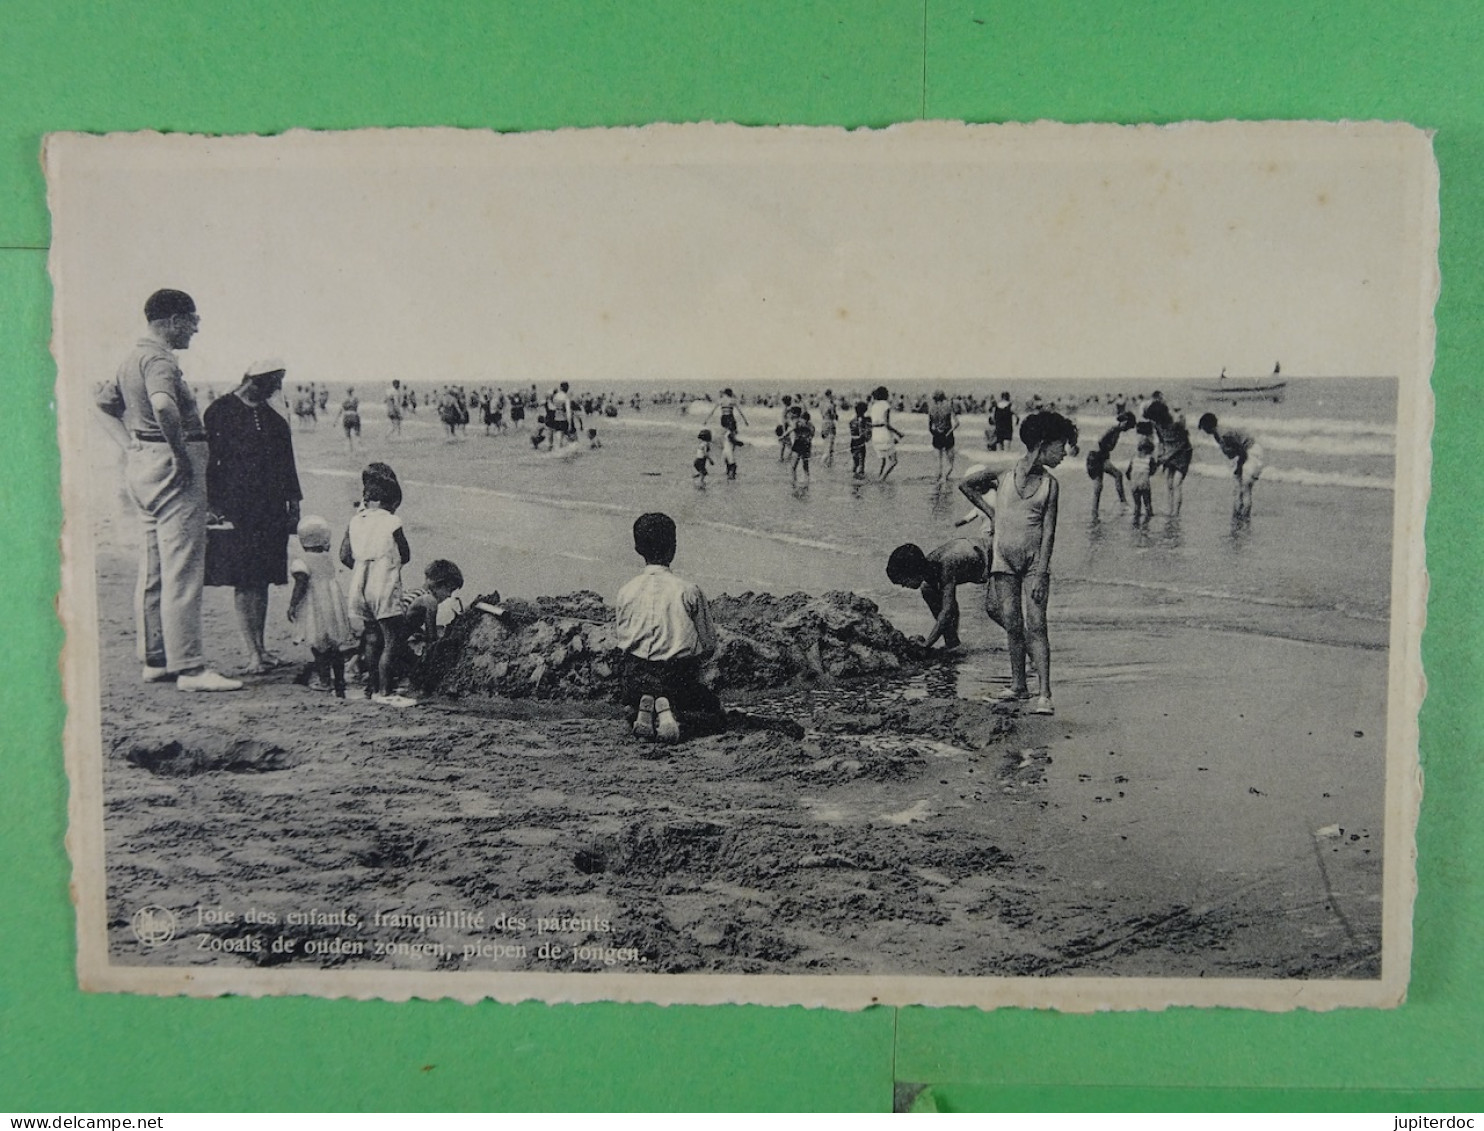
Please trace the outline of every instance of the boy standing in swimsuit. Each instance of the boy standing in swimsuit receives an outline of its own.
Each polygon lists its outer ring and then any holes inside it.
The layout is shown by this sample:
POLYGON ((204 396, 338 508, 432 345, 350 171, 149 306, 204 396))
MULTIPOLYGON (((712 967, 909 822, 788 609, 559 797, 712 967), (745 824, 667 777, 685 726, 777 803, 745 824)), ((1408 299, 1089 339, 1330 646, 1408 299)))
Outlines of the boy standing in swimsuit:
POLYGON ((1076 450, 1077 428, 1070 420, 1056 412, 1038 411, 1025 416, 1019 431, 1027 452, 1009 472, 999 474, 987 469, 965 478, 959 489, 974 506, 993 519, 994 529, 985 612, 1007 631, 1012 683, 995 697, 1008 700, 1030 700, 1026 674, 1027 653, 1038 675, 1040 692, 1031 711, 1036 714, 1053 715, 1050 674, 1050 653, 1046 617, 1050 586, 1050 566, 1058 512, 1059 484, 1050 471, 1076 450), (993 492, 992 504, 985 496, 993 492))

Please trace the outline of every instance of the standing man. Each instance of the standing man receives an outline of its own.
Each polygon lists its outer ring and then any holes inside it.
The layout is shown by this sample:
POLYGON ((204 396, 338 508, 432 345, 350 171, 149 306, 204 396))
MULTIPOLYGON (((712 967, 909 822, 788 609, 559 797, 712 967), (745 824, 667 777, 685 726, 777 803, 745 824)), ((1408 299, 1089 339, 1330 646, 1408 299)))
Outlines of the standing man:
POLYGON ((150 329, 120 366, 113 380, 102 384, 95 399, 109 433, 126 451, 126 481, 142 522, 142 552, 136 594, 138 648, 144 683, 175 681, 178 691, 238 691, 242 682, 225 678, 205 665, 202 643, 201 599, 204 582, 207 513, 206 492, 207 443, 203 421, 173 351, 187 349, 200 324, 192 297, 178 290, 161 289, 150 296, 143 309, 150 329))

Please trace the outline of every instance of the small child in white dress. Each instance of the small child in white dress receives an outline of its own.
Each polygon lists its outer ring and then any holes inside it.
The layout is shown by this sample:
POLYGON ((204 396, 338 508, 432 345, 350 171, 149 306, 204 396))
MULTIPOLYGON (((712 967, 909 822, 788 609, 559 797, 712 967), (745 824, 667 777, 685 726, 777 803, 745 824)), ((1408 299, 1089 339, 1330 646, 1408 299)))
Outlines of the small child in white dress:
POLYGON ((294 586, 288 609, 288 620, 296 626, 296 636, 309 644, 319 690, 333 690, 339 698, 345 698, 344 647, 355 639, 350 624, 345 596, 336 573, 336 563, 331 553, 331 528, 323 518, 311 514, 301 519, 296 533, 303 553, 291 560, 290 571, 294 586))
POLYGON ((411 558, 401 519, 387 507, 401 493, 395 482, 377 476, 364 480, 362 507, 350 521, 342 551, 342 562, 352 569, 349 596, 350 612, 364 620, 364 649, 362 661, 368 673, 366 696, 374 701, 401 706, 414 702, 384 693, 389 688, 395 635, 402 616, 401 569, 411 558))

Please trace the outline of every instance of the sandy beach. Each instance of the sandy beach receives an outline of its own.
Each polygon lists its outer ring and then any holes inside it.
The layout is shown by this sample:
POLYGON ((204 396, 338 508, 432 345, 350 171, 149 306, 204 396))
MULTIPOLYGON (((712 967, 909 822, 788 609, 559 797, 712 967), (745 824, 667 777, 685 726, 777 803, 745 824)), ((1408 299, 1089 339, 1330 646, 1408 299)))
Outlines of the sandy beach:
MULTIPOLYGON (((1153 537, 1130 586, 1093 575, 1087 561, 1126 551, 1081 534, 1060 546, 1051 617, 1058 713, 1049 719, 1002 712, 980 700, 1007 676, 1002 637, 966 590, 962 654, 883 678, 727 697, 727 705, 779 724, 688 741, 657 759, 605 702, 433 699, 399 712, 354 697, 341 702, 292 684, 292 670, 251 678, 242 693, 193 696, 139 684, 132 627, 133 533, 127 514, 105 503, 97 527, 110 951, 114 963, 283 965, 471 970, 1373 978, 1379 976, 1386 668, 1384 598, 1352 616, 1309 605, 1241 602, 1230 587, 1174 592, 1157 572, 1203 546, 1205 514, 1223 523, 1227 485, 1192 476, 1184 533, 1153 537), (142 905, 172 908, 183 926, 172 941, 141 951, 130 921, 142 905)), ((931 455, 907 448, 898 482, 854 486, 844 454, 801 495, 766 443, 747 448, 741 482, 698 489, 688 479, 687 423, 649 414, 603 423, 604 449, 563 458, 534 453, 520 435, 442 443, 431 420, 413 420, 397 442, 370 413, 366 450, 351 456, 330 426, 295 435, 305 506, 343 530, 365 460, 387 459, 403 479, 412 576, 434 555, 460 562, 467 599, 492 590, 520 598, 590 589, 609 599, 638 566, 628 529, 638 509, 668 509, 681 525, 676 568, 714 594, 849 591, 869 597, 905 633, 930 626, 919 597, 888 585, 880 570, 896 541, 948 537, 964 501, 930 482, 931 455)), ((1387 527, 1389 493, 1366 494, 1331 542, 1302 552, 1333 557, 1340 572, 1387 527)), ((1264 482, 1254 527, 1313 509, 1337 487, 1264 482)), ((212 658, 229 671, 239 657, 228 590, 207 590, 206 635, 212 658)), ((1086 531, 1087 477, 1068 460, 1062 524, 1086 531)), ((269 646, 292 655, 282 590, 270 604, 269 646)), ((1107 493, 1108 543, 1126 534, 1107 493)))

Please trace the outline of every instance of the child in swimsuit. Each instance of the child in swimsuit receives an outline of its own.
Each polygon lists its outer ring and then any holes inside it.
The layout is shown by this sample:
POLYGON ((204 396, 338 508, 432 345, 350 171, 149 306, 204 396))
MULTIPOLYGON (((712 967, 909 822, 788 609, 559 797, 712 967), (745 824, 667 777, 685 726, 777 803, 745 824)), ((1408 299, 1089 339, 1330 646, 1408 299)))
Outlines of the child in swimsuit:
POLYGON ((1035 714, 1053 715, 1046 613, 1050 586, 1050 565, 1058 512, 1059 484, 1050 471, 1076 450, 1077 430, 1072 422, 1057 412, 1039 411, 1025 416, 1019 431, 1027 452, 1009 472, 997 473, 988 469, 966 477, 959 489, 978 509, 993 517, 994 527, 985 612, 1007 631, 1012 683, 995 697, 1010 700, 1031 699, 1026 677, 1027 654, 1039 678, 1039 694, 1032 709, 1035 714), (984 495, 993 492, 993 504, 984 495))
POLYGON ((919 590, 936 622, 929 635, 915 639, 924 648, 929 648, 941 638, 947 651, 960 647, 958 603, 955 590, 959 584, 984 584, 987 580, 987 560, 983 549, 967 538, 955 538, 924 554, 918 545, 910 543, 899 546, 891 554, 886 569, 888 579, 894 584, 919 590))
POLYGON ((1250 519, 1252 506, 1252 489, 1264 466, 1262 446, 1250 435, 1235 428, 1220 428, 1216 414, 1206 413, 1199 419, 1198 428, 1215 440, 1225 456, 1233 461, 1233 475, 1236 481, 1233 508, 1233 519, 1239 522, 1250 519))

